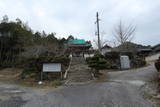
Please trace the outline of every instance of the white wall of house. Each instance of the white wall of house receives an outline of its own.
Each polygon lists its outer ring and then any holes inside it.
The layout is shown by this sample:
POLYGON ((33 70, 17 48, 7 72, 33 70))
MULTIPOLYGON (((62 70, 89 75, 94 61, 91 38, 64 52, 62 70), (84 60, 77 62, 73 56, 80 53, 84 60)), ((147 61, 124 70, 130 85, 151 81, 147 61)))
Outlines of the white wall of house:
POLYGON ((145 58, 145 59, 147 62, 151 61, 155 61, 156 60, 160 57, 160 53, 159 53, 152 55, 145 58))
POLYGON ((111 52, 111 49, 105 48, 101 50, 101 54, 103 54, 103 55, 108 52, 111 52))
MULTIPOLYGON (((93 54, 89 54, 85 53, 84 56, 84 58, 93 57, 95 55, 93 54)), ((70 54, 69 57, 72 58, 73 56, 74 55, 70 54)), ((79 55, 82 56, 83 56, 83 54, 79 55)))
POLYGON ((84 54, 85 59, 86 58, 89 57, 93 57, 95 55, 93 54, 84 54))

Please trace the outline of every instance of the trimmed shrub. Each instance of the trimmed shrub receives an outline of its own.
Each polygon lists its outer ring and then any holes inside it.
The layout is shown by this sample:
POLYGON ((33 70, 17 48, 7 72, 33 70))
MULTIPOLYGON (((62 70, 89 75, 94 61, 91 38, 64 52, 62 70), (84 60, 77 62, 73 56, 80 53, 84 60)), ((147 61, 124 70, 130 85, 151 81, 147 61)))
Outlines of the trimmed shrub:
POLYGON ((115 60, 119 59, 120 53, 118 52, 110 52, 105 54, 105 59, 109 59, 110 61, 110 59, 115 60))
POLYGON ((120 68, 120 57, 121 55, 125 55, 129 57, 131 63, 131 67, 134 68, 141 67, 146 65, 146 61, 145 61, 144 57, 139 56, 134 53, 130 52, 110 52, 105 54, 105 59, 109 62, 106 64, 108 64, 107 68, 110 69, 116 69, 120 68))
POLYGON ((118 69, 120 65, 119 59, 120 55, 120 53, 118 52, 108 52, 110 53, 106 53, 104 58, 107 60, 107 67, 106 65, 107 69, 118 69))
MULTIPOLYGON (((37 74, 38 77, 41 77, 39 76, 42 69, 43 63, 61 63, 62 65, 62 70, 64 70, 66 65, 67 67, 68 65, 70 60, 69 58, 64 56, 56 57, 42 56, 40 57, 33 57, 26 60, 24 66, 23 65, 24 70, 22 74, 22 78, 25 78, 27 75, 27 77, 32 74, 34 73, 37 74)), ((44 77, 48 78, 48 77, 44 75, 44 77)))
POLYGON ((88 66, 94 70, 93 72, 94 74, 98 74, 100 72, 98 71, 106 68, 106 60, 105 60, 103 55, 99 54, 95 54, 94 56, 86 59, 88 66))
POLYGON ((146 65, 146 62, 144 58, 137 56, 136 56, 132 59, 131 60, 131 67, 135 67, 136 68, 141 67, 146 65))

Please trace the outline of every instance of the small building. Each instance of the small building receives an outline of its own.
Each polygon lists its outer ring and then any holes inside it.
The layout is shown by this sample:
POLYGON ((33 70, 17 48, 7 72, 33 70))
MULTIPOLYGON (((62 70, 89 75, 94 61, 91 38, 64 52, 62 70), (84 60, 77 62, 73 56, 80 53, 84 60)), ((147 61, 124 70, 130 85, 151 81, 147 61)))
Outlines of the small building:
POLYGON ((153 45, 152 49, 154 53, 156 53, 160 52, 160 44, 158 44, 154 46, 153 45))
POLYGON ((103 54, 110 52, 111 52, 112 47, 110 47, 110 46, 106 44, 106 45, 101 48, 101 54, 105 55, 103 54))
POLYGON ((145 57, 146 56, 150 55, 152 51, 152 49, 151 48, 148 48, 144 49, 139 49, 137 50, 137 54, 145 57))
POLYGON ((151 51, 151 46, 144 46, 140 44, 138 44, 131 42, 126 42, 112 49, 112 51, 121 52, 126 52, 137 53, 141 53, 141 52, 146 54, 147 53, 151 51))
POLYGON ((70 54, 70 55, 78 57, 84 57, 93 53, 93 49, 91 49, 92 46, 90 41, 86 41, 83 39, 69 39, 68 42, 68 50, 70 54))

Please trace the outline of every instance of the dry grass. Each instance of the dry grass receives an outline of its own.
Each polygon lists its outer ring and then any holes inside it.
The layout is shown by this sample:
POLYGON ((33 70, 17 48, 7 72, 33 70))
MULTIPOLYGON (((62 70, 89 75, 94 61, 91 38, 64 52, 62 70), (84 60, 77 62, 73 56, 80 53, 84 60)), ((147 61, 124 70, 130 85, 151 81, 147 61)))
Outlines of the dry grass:
POLYGON ((150 81, 147 88, 146 87, 147 90, 145 92, 145 96, 143 96, 149 100, 149 101, 153 102, 156 106, 156 107, 160 107, 160 100, 159 96, 158 98, 156 97, 160 95, 160 73, 156 73, 150 80, 150 81))
POLYGON ((13 83, 18 80, 19 76, 22 72, 22 69, 11 68, 8 68, 0 70, 0 82, 4 82, 7 83, 5 82, 9 83, 13 83))
POLYGON ((38 81, 31 77, 32 78, 23 79, 19 78, 21 77, 21 72, 22 74, 23 69, 13 68, 6 68, 8 69, 4 69, 0 70, 0 83, 11 84, 13 84, 21 86, 26 88, 30 88, 41 91, 46 92, 53 90, 58 87, 62 85, 62 84, 61 80, 47 81, 42 81, 44 82, 40 85, 39 86, 38 81))

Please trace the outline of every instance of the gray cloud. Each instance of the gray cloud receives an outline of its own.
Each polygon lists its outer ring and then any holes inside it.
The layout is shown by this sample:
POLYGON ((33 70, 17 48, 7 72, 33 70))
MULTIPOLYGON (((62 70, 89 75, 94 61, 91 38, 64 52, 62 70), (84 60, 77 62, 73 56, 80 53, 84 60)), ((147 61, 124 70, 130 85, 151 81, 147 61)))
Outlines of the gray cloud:
POLYGON ((99 10, 101 20, 100 24, 101 31, 106 33, 103 38, 107 40, 112 40, 113 38, 112 33, 113 27, 117 24, 120 19, 125 23, 134 23, 137 27, 136 37, 135 37, 134 41, 138 43, 142 43, 146 45, 154 45, 160 42, 160 30, 159 32, 160 24, 160 16, 158 13, 160 9, 160 1, 158 0, 150 1, 152 0, 94 0, 0 0, 0 17, 7 14, 11 20, 15 20, 17 17, 29 23, 29 25, 34 31, 38 30, 39 31, 45 30, 47 33, 52 32, 56 32, 58 37, 66 37, 71 34, 77 37, 92 40, 96 38, 95 33, 95 24, 94 26, 95 18, 95 13, 99 10))

